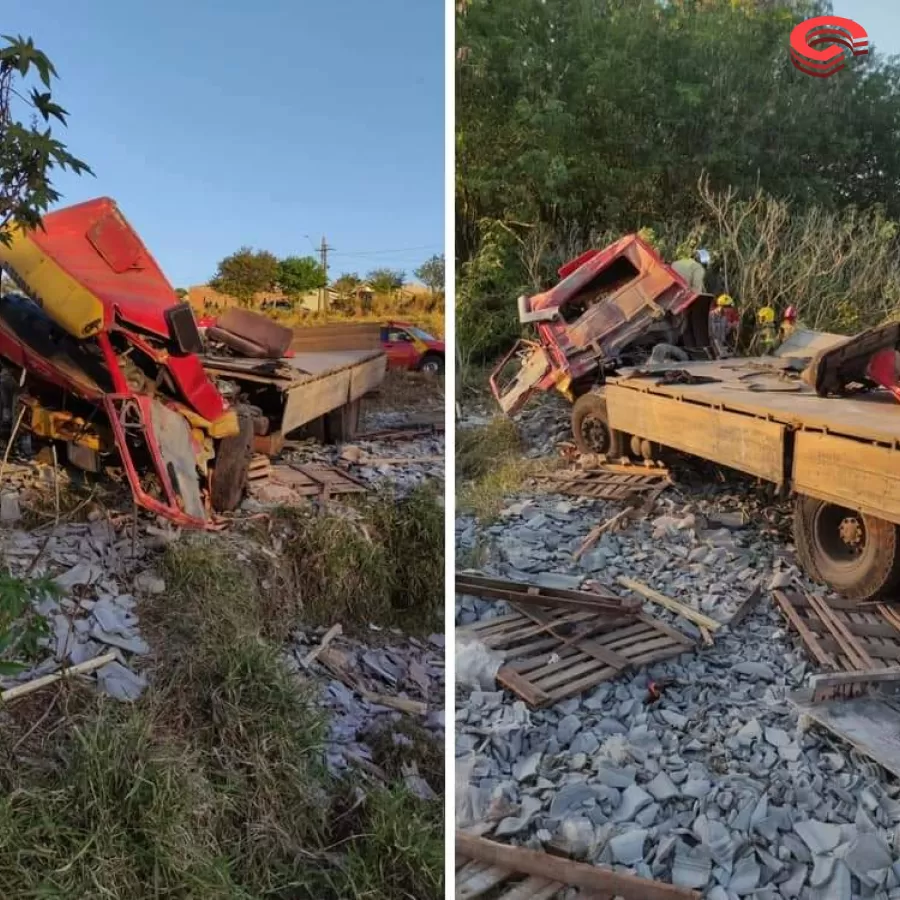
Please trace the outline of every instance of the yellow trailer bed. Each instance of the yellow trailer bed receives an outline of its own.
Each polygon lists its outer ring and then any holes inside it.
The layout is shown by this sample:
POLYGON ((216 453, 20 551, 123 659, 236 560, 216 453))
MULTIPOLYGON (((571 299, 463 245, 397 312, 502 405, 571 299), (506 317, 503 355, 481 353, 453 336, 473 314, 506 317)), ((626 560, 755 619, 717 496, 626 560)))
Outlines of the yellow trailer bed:
POLYGON ((799 557, 810 575, 859 600, 895 595, 900 587, 900 406, 887 391, 876 390, 846 397, 821 397, 796 377, 776 370, 791 363, 769 357, 670 364, 647 370, 623 370, 591 396, 603 398, 609 431, 619 434, 620 445, 649 442, 699 457, 768 481, 796 495, 795 536, 799 557))

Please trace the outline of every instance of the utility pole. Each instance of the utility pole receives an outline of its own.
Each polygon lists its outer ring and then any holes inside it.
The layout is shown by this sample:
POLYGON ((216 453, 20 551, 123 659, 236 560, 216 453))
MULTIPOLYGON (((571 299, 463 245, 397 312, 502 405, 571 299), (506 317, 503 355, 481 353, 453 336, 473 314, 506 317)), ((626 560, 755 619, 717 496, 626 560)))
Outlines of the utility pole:
POLYGON ((320 263, 322 267, 326 284, 322 291, 322 299, 320 303, 320 309, 328 310, 328 251, 335 249, 327 244, 324 234, 321 239, 320 250, 320 263))

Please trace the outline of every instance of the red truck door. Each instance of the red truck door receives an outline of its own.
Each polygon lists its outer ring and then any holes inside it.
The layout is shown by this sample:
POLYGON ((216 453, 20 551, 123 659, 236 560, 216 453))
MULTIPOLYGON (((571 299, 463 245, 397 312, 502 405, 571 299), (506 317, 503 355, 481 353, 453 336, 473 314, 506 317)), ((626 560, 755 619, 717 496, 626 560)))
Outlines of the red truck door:
POLYGON ((382 329, 382 343, 386 354, 389 369, 414 369, 418 363, 419 355, 412 338, 404 329, 394 326, 389 326, 382 329))

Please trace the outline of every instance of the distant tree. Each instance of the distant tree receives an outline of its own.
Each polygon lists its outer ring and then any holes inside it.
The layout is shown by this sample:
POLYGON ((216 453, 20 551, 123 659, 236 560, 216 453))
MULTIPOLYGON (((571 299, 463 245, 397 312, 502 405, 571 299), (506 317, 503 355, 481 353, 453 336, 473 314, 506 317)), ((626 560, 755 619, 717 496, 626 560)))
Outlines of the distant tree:
POLYGON ((235 253, 225 258, 219 262, 216 274, 210 282, 210 286, 216 291, 235 298, 243 306, 249 306, 255 294, 264 291, 273 290, 280 277, 280 267, 278 259, 267 251, 255 251, 248 247, 242 247, 235 253))
POLYGON ((278 284, 284 295, 293 300, 310 291, 325 287, 327 282, 325 270, 315 258, 309 256, 301 257, 292 256, 284 259, 279 262, 278 284))
POLYGON ((52 99, 51 84, 58 77, 55 67, 45 54, 36 48, 31 38, 3 36, 0 46, 0 241, 6 242, 10 239, 5 227, 14 222, 29 228, 40 227, 43 213, 62 196, 53 187, 50 174, 55 170, 70 170, 77 174, 93 174, 87 164, 70 154, 65 146, 52 135, 51 119, 66 127, 68 113, 52 99), (32 120, 28 126, 22 123, 13 109, 15 99, 32 120), (27 90, 25 82, 35 72, 41 85, 27 90))
POLYGON ((443 290, 445 283, 445 259, 443 254, 433 256, 414 271, 415 276, 419 279, 431 290, 432 298, 436 296, 438 292, 443 290))
POLYGON ((341 297, 348 297, 355 293, 362 284, 361 278, 355 273, 344 273, 334 281, 332 287, 341 297))
POLYGON ((390 294, 402 288, 406 278, 406 273, 402 271, 385 268, 379 268, 368 273, 366 279, 376 293, 381 294, 390 294))
POLYGON ((176 288, 175 292, 179 299, 183 301, 188 297, 188 290, 181 288, 176 288))

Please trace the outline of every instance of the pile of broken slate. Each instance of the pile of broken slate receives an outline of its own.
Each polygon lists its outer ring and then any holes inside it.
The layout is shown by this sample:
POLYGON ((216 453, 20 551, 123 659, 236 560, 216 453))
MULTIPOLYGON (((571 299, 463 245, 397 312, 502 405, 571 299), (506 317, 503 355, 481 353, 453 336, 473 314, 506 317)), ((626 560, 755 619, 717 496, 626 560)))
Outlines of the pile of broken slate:
MULTIPOLYGON (((374 647, 344 637, 336 644, 343 668, 370 694, 417 701, 427 706, 427 714, 415 720, 432 735, 438 746, 443 746, 445 726, 444 691, 444 635, 434 633, 425 640, 403 637, 400 632, 389 633, 379 632, 376 637, 382 645, 374 647)), ((333 774, 340 775, 363 764, 374 762, 370 739, 384 730, 397 745, 409 744, 409 737, 395 727, 405 713, 370 700, 341 680, 336 678, 323 666, 313 663, 308 674, 321 683, 321 706, 329 712, 325 754, 326 765, 333 774)), ((287 658, 289 669, 305 676, 303 660, 321 641, 325 629, 310 629, 294 633, 287 658)), ((441 786, 429 785, 420 779, 411 779, 409 787, 425 799, 431 799, 441 786)))
POLYGON ((147 686, 146 677, 132 665, 134 658, 147 654, 150 648, 140 633, 135 594, 158 594, 165 591, 165 582, 147 569, 147 558, 155 539, 146 535, 135 542, 131 534, 116 530, 107 519, 56 526, 48 540, 45 534, 13 529, 0 530, 0 551, 11 574, 17 576, 50 577, 56 585, 55 596, 34 597, 35 608, 48 622, 50 635, 42 640, 45 656, 38 664, 14 676, 0 679, 0 687, 5 689, 112 652, 117 657, 90 675, 102 692, 122 701, 136 700, 147 686))
MULTIPOLYGON (((592 527, 619 511, 614 503, 534 493, 513 497, 499 522, 484 527, 464 516, 456 522, 459 549, 490 548, 483 573, 560 588, 576 589, 593 580, 615 588, 618 575, 632 577, 724 623, 758 585, 764 590, 762 601, 738 626, 716 630, 713 645, 627 674, 549 708, 533 710, 491 682, 489 666, 465 672, 472 659, 458 660, 456 738, 459 822, 495 821, 494 837, 539 849, 555 844, 582 858, 697 890, 712 900, 735 898, 833 900, 900 898, 900 852, 893 836, 900 823, 900 786, 867 760, 823 731, 805 729, 787 699, 815 670, 786 628, 765 589, 796 582, 809 592, 815 589, 793 564, 791 550, 777 538, 781 510, 765 509, 752 489, 737 481, 695 493, 672 490, 660 499, 655 516, 631 523, 623 532, 605 534, 577 563, 572 556, 592 527), (658 701, 650 697, 650 681, 665 686, 658 701)), ((463 596, 457 598, 457 626, 505 613, 504 604, 463 596)), ((700 632, 690 623, 648 603, 644 610, 697 639, 700 632)))
POLYGON ((445 442, 443 434, 438 433, 400 440, 356 440, 351 445, 359 454, 348 462, 348 445, 334 446, 311 444, 289 454, 290 461, 303 465, 318 463, 346 468, 351 475, 372 488, 390 485, 398 497, 405 496, 419 486, 429 481, 443 482, 445 470, 444 461, 445 442), (391 464, 379 464, 377 460, 390 459, 391 464), (374 460, 372 465, 366 460, 374 460))
MULTIPOLYGON (((346 471, 351 476, 373 490, 388 487, 400 499, 430 481, 442 486, 445 476, 445 443, 443 433, 436 432, 397 440, 356 440, 349 444, 325 445, 314 439, 291 443, 282 453, 276 463, 306 466, 333 466, 346 471)), ((242 506, 245 512, 260 512, 268 506, 304 503, 304 499, 292 493, 288 487, 274 488, 264 481, 257 484, 251 482, 249 493, 242 506)), ((367 419, 365 427, 369 432, 385 431, 411 424, 404 413, 374 413, 367 419)))

